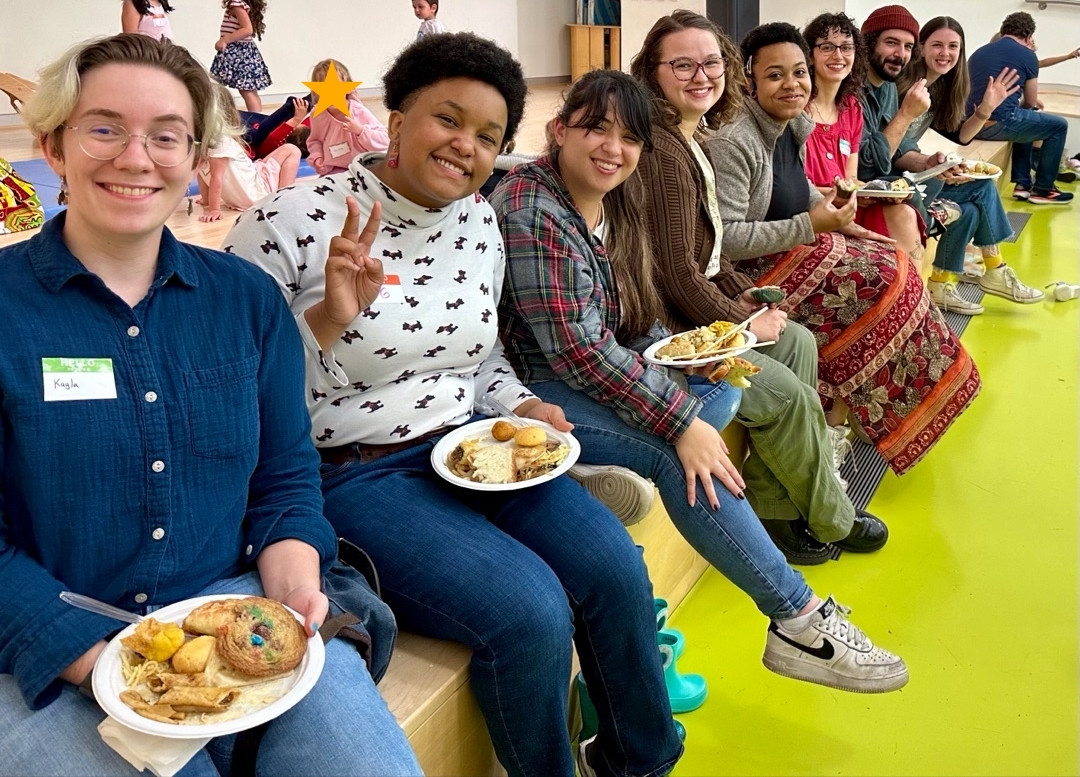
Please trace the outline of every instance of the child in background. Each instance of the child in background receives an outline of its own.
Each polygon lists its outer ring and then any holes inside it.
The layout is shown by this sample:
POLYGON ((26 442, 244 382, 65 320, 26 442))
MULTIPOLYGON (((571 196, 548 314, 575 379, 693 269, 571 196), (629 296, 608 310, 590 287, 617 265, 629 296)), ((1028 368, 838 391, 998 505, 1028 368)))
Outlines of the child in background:
POLYGON ((259 200, 283 187, 291 185, 295 180, 301 156, 299 148, 289 143, 284 144, 262 159, 252 160, 248 147, 236 138, 243 133, 243 124, 230 92, 218 84, 215 88, 217 98, 225 115, 232 126, 233 134, 225 134, 217 144, 207 150, 207 158, 198 170, 198 180, 201 197, 199 202, 205 210, 199 217, 200 222, 210 222, 222 219, 221 205, 237 210, 245 210, 259 200))
POLYGON ((261 100, 258 91, 272 84, 268 70, 255 42, 254 36, 261 40, 265 30, 264 16, 266 7, 266 0, 222 0, 225 11, 220 28, 220 37, 215 44, 216 54, 210 69, 211 74, 221 83, 239 90, 249 111, 261 113, 261 100))
MULTIPOLYGON (((310 163, 321 176, 344 171, 355 156, 360 153, 374 151, 386 151, 390 143, 386 128, 364 104, 354 90, 346 96, 350 111, 348 117, 336 107, 330 107, 311 119, 311 131, 307 141, 310 163)), ((340 61, 325 58, 314 67, 311 78, 313 82, 325 80, 332 62, 339 78, 344 81, 352 81, 348 70, 340 61)))
POLYGON ((439 7, 439 2, 429 2, 426 0, 412 0, 412 6, 416 17, 422 21, 417 36, 417 40, 429 35, 444 33, 448 31, 446 27, 436 18, 439 7))
POLYGON ((167 0, 123 0, 121 20, 123 33, 140 33, 158 40, 164 38, 172 40, 174 37, 167 14, 175 10, 167 0))

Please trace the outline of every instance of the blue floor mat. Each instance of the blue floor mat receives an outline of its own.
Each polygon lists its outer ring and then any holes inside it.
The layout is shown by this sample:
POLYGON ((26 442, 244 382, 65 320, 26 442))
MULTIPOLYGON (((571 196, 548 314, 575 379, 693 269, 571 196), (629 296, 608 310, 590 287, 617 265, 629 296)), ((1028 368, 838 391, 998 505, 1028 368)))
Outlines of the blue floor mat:
MULTIPOLYGON (((56 203, 60 188, 59 178, 44 159, 34 159, 11 163, 12 167, 18 175, 35 187, 43 206, 46 220, 51 218, 64 208, 56 203)), ((311 177, 317 174, 304 158, 300 163, 297 174, 298 178, 311 177)), ((186 196, 199 196, 198 186, 193 179, 187 191, 186 196)))

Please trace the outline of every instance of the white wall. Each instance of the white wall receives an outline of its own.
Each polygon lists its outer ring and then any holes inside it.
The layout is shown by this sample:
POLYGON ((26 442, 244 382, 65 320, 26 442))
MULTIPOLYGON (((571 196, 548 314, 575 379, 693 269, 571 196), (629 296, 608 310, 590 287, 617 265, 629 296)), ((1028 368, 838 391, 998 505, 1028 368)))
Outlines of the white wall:
MULTIPOLYGON (((347 64, 354 79, 363 81, 362 91, 378 92, 382 74, 400 50, 414 39, 419 24, 406 0, 382 0, 360 3, 351 0, 270 0, 265 39, 258 44, 275 82, 263 94, 281 95, 305 90, 301 82, 309 79, 312 66, 323 57, 334 57, 347 64)), ((76 41, 120 31, 120 0, 38 0, 34 2, 2 1, 0 33, 0 70, 36 79, 36 72, 76 41)), ((552 45, 566 36, 565 25, 573 15, 573 0, 541 0, 520 5, 529 9, 525 20, 531 60, 522 61, 528 77, 569 73, 568 41, 552 45), (549 5, 554 2, 569 7, 570 18, 563 11, 552 13, 549 5)), ((516 55, 520 55, 518 3, 505 0, 448 0, 439 17, 452 31, 471 30, 497 41, 516 55)), ((220 0, 173 0, 177 10, 169 16, 177 40, 208 66, 212 60, 222 14, 220 0)), ((0 114, 12 112, 6 100, 0 100, 0 114)))
MULTIPOLYGON (((575 0, 522 0, 517 3, 519 56, 528 78, 570 77, 569 31, 566 26, 575 22, 575 0)), ((466 0, 449 0, 458 4, 466 0)))
POLYGON ((630 66, 630 61, 640 48, 646 35, 658 18, 681 8, 692 10, 704 15, 706 8, 706 0, 621 0, 621 47, 622 69, 628 71, 630 66))

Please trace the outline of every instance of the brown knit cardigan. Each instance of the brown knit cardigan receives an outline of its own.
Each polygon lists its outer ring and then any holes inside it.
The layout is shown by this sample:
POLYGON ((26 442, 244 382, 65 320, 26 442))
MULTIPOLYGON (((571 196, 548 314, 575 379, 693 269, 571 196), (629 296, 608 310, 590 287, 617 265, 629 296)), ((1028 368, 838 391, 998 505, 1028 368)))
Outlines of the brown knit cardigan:
POLYGON ((677 127, 665 127, 654 123, 652 151, 642 153, 636 172, 643 190, 646 219, 656 260, 655 279, 666 308, 666 324, 675 331, 682 331, 718 320, 743 321, 748 315, 734 298, 755 284, 750 277, 736 271, 727 257, 721 257, 719 272, 711 278, 704 276, 715 241, 715 232, 705 203, 706 193, 704 177, 688 144, 677 127))

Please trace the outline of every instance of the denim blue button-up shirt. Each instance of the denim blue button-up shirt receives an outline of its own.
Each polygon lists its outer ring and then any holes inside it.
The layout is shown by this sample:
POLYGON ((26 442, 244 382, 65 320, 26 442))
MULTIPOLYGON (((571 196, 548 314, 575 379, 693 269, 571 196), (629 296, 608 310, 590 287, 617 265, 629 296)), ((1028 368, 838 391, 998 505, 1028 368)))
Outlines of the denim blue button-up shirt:
POLYGON ((147 295, 133 310, 82 265, 62 243, 63 213, 47 223, 38 236, 0 251, 0 521, 0 672, 14 675, 29 707, 46 706, 59 691, 58 673, 120 623, 74 608, 58 600, 60 590, 73 590, 136 612, 191 597, 213 581, 243 572, 267 544, 293 537, 316 547, 326 566, 335 551, 335 535, 322 515, 317 456, 311 442, 303 392, 303 358, 298 331, 275 283, 259 269, 235 257, 178 242, 166 228, 162 237, 157 275, 147 295), (79 359, 96 359, 97 373, 71 371, 79 359))

